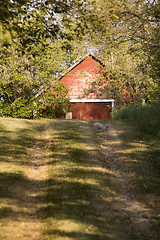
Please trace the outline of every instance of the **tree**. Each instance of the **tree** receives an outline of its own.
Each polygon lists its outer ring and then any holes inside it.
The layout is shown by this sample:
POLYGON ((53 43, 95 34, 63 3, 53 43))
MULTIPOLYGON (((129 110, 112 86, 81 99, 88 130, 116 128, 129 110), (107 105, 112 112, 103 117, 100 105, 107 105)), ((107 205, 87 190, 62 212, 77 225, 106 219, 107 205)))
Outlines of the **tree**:
POLYGON ((64 98, 68 91, 57 81, 58 74, 60 74, 66 66, 65 64, 67 55, 63 53, 61 46, 61 42, 55 41, 56 42, 44 47, 42 43, 32 46, 32 51, 21 52, 14 43, 6 45, 7 44, 2 44, 0 53, 1 57, 0 64, 0 93, 1 99, 0 104, 1 110, 5 116, 32 118, 34 113, 39 114, 39 110, 46 108, 50 105, 50 109, 53 108, 50 114, 54 118, 56 105, 57 105, 59 101, 59 107, 62 106, 63 110, 67 109, 69 105, 69 100, 64 98), (51 86, 55 90, 55 94, 49 95, 49 90, 51 86), (58 91, 59 95, 61 91, 61 97, 57 96, 56 93, 58 91))
POLYGON ((10 0, 0 0, 0 22, 4 24, 9 24, 9 22, 12 18, 16 16, 20 13, 25 13, 25 9, 29 3, 31 1, 27 0, 15 0, 17 1, 13 0, 12 1, 10 0))
POLYGON ((11 39, 6 41, 2 39, 0 52, 1 56, 0 83, 0 90, 1 100, 0 105, 2 110, 5 115, 10 116, 24 117, 31 118, 33 114, 33 111, 44 113, 44 109, 46 108, 48 116, 50 114, 54 116, 57 109, 67 110, 69 106, 69 100, 65 98, 67 90, 63 85, 56 80, 61 72, 63 72, 71 58, 69 55, 71 47, 70 40, 74 38, 72 32, 76 27, 75 22, 70 30, 66 24, 68 17, 65 18, 63 14, 70 15, 73 7, 81 7, 80 1, 48 1, 7 1, 6 4, 2 4, 1 11, 6 10, 6 16, 4 15, 0 20, 5 28, 10 33, 11 39), (49 89, 51 86, 54 90, 51 96, 49 89))
MULTIPOLYGON (((126 104, 142 98, 148 100, 156 99, 154 95, 158 93, 160 85, 159 76, 159 6, 157 0, 152 1, 136 0, 138 1, 124 0, 115 0, 111 1, 105 0, 70 0, 60 1, 46 0, 42 1, 34 0, 8 0, 1 4, 0 13, 2 13, 0 20, 6 31, 6 35, 4 39, 0 39, 1 69, 1 96, 3 95, 0 105, 5 99, 12 100, 9 104, 13 105, 22 99, 28 101, 26 105, 34 100, 38 109, 47 107, 51 109, 50 102, 56 108, 60 90, 61 90, 63 99, 65 94, 64 86, 58 85, 57 78, 60 73, 79 57, 89 52, 102 60, 105 64, 105 72, 107 73, 110 84, 106 80, 106 86, 103 78, 100 90, 104 92, 109 89, 119 105, 126 104), (52 83, 55 90, 52 99, 47 90, 52 83), (7 95, 7 90, 10 94, 4 97, 4 91, 7 95), (16 88, 19 89, 16 93, 16 88)), ((94 84, 100 84, 101 79, 97 79, 94 84)), ((59 102, 63 103, 62 98, 59 102)))
MULTIPOLYGON (((139 97, 148 100, 156 99, 159 90, 158 85, 160 83, 159 78, 160 69, 159 58, 159 25, 159 8, 158 1, 130 1, 126 0, 108 1, 95 0, 93 1, 89 1, 86 10, 86 17, 82 18, 86 23, 86 33, 83 38, 83 43, 86 49, 89 47, 93 53, 105 63, 106 67, 106 71, 111 78, 112 83, 114 90, 114 97, 122 98, 122 91, 117 92, 118 89, 123 88, 128 89, 139 97)), ((132 102, 136 100, 132 97, 132 102)))

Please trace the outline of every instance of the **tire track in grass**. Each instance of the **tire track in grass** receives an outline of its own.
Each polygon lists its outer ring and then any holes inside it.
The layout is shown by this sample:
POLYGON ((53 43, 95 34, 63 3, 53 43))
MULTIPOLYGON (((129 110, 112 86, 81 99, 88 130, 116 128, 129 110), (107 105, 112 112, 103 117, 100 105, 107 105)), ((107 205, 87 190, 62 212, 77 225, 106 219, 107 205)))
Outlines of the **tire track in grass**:
POLYGON ((50 151, 49 149, 51 136, 49 132, 50 124, 46 120, 36 121, 13 119, 4 119, 4 127, 2 128, 1 136, 5 138, 6 143, 2 145, 1 150, 2 155, 1 166, 1 181, 0 188, 1 192, 0 197, 0 208, 1 212, 0 221, 0 240, 42 240, 42 234, 43 223, 40 218, 39 209, 45 205, 44 198, 46 194, 46 187, 47 183, 46 180, 48 176, 48 164, 50 151))
POLYGON ((95 126, 101 143, 101 147, 105 155, 105 161, 106 159, 105 165, 106 163, 112 173, 113 173, 117 180, 118 185, 120 188, 118 191, 120 195, 120 209, 127 211, 130 217, 130 220, 136 233, 138 239, 154 240, 158 240, 159 238, 155 232, 154 233, 153 228, 149 221, 147 217, 146 211, 147 211, 141 203, 137 201, 137 200, 134 195, 130 190, 130 187, 128 182, 126 176, 124 176, 123 161, 123 156, 119 156, 118 152, 117 152, 121 147, 122 142, 121 141, 117 134, 115 129, 113 128, 111 124, 106 124, 108 125, 101 123, 98 122, 94 123, 94 127, 95 126))
POLYGON ((33 240, 37 240, 41 239, 41 234, 43 226, 43 223, 39 220, 38 213, 40 208, 45 206, 44 205, 43 199, 45 196, 46 186, 46 182, 48 174, 48 165, 47 165, 49 157, 49 151, 48 151, 50 143, 51 135, 50 137, 48 130, 49 126, 42 124, 39 127, 40 133, 37 134, 35 141, 32 147, 33 148, 28 149, 28 151, 31 157, 30 158, 30 165, 28 170, 27 177, 29 181, 27 188, 27 195, 26 202, 27 202, 26 206, 28 218, 28 222, 26 222, 26 225, 28 225, 28 234, 30 238, 28 239, 33 240))

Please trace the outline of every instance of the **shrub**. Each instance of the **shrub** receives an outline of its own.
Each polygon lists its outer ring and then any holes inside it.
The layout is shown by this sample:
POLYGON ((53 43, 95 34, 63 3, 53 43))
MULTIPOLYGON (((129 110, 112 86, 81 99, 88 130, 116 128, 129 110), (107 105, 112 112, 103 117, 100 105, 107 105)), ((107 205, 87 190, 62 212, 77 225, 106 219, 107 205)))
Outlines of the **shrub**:
POLYGON ((155 104, 157 105, 147 105, 131 106, 127 107, 116 110, 114 114, 114 119, 118 119, 127 121, 128 122, 137 126, 139 130, 144 132, 150 134, 157 136, 157 135, 160 130, 160 104, 155 104))
POLYGON ((19 98, 17 101, 12 104, 7 103, 3 104, 0 105, 1 112, 2 112, 4 116, 18 118, 32 119, 33 117, 33 102, 29 102, 25 99, 23 98, 19 98))

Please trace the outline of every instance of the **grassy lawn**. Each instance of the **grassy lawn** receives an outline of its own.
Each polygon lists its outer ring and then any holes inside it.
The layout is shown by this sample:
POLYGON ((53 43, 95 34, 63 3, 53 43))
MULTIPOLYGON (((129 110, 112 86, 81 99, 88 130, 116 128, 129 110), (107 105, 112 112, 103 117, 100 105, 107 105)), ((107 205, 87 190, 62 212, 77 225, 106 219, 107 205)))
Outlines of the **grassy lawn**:
MULTIPOLYGON (((27 120, 0 118, 0 230, 0 240, 32 239, 43 240, 105 240, 110 239, 119 240, 138 239, 134 228, 127 210, 120 208, 120 199, 119 184, 117 178, 107 166, 94 129, 91 122, 71 120, 27 120)), ((159 177, 156 165, 150 167, 150 161, 139 155, 139 149, 136 148, 136 141, 125 139, 126 128, 114 123, 117 132, 123 141, 123 145, 121 151, 129 159, 125 161, 124 168, 132 189, 135 194, 150 210, 149 214, 154 226, 158 227, 157 224, 159 216, 157 211, 160 198, 158 189, 159 177), (140 167, 143 169, 143 165, 145 171, 141 172, 140 167), (134 165, 131 159, 134 159, 134 165)), ((153 149, 155 158, 155 164, 159 164, 155 157, 159 155, 159 146, 154 145, 153 149)), ((148 157, 152 153, 151 148, 143 148, 148 157)))
MULTIPOLYGON (((148 219, 158 236, 160 236, 160 139, 151 134, 146 133, 146 135, 144 131, 138 131, 136 127, 131 126, 125 122, 119 121, 112 121, 112 125, 121 140, 121 147, 117 151, 121 159, 121 165, 120 167, 126 178, 130 187, 130 191, 134 194, 135 198, 142 204, 143 210, 148 218, 148 219)), ((156 238, 159 239, 159 237, 156 238)))

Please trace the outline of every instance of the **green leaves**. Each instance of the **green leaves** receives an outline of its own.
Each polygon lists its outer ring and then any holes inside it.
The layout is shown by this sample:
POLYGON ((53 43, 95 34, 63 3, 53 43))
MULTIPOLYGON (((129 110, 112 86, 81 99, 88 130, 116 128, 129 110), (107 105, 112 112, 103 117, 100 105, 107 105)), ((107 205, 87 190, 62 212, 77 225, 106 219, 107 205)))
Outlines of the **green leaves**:
MULTIPOLYGON (((159 78, 160 74, 159 43, 159 8, 158 1, 154 1, 108 0, 96 0, 84 1, 78 0, 66 1, 56 0, 58 1, 48 0, 40 1, 24 0, 8 1, 0 1, 0 20, 5 28, 5 32, 0 26, 0 66, 0 77, 1 95, 6 96, 1 103, 11 104, 15 101, 20 102, 28 101, 27 105, 34 101, 38 109, 47 107, 49 109, 55 109, 57 104, 63 108, 63 104, 58 104, 64 102, 66 91, 56 80, 60 74, 69 66, 71 62, 85 54, 94 53, 101 60, 105 63, 106 69, 110 83, 110 90, 118 103, 122 104, 122 100, 124 96, 122 89, 127 87, 129 93, 136 93, 136 96, 150 100, 154 98, 154 93, 159 91, 160 82, 159 78), (47 90, 52 85, 55 93, 51 97, 47 90)), ((98 85, 103 93, 106 91, 106 85, 103 90, 103 80, 101 88, 100 85, 101 79, 98 80, 98 85)))
POLYGON ((13 43, 6 48, 2 47, 0 65, 1 65, 0 72, 0 95, 1 103, 0 101, 1 112, 6 116, 26 118, 30 118, 37 117, 43 115, 40 111, 40 109, 48 109, 46 117, 55 117, 56 106, 60 101, 59 108, 65 110, 69 104, 69 100, 64 101, 67 91, 58 81, 58 75, 67 67, 65 62, 68 56, 62 51, 62 44, 58 40, 54 43, 50 43, 44 47, 42 43, 37 43, 37 45, 33 45, 29 52, 28 49, 25 49, 25 53, 20 51, 20 47, 17 51, 17 45, 13 43), (50 92, 49 94, 51 85, 55 93, 51 97, 50 92))

